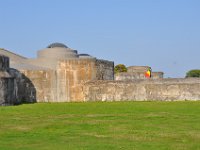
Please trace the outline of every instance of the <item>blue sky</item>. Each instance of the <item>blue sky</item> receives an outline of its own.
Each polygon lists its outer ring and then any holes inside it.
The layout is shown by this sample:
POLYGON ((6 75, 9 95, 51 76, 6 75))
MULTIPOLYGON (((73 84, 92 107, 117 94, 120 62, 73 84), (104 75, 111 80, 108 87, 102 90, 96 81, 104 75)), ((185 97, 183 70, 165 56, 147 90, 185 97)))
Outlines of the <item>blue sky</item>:
POLYGON ((153 71, 163 71, 166 77, 184 77, 186 72, 191 69, 200 69, 200 64, 199 60, 200 52, 200 0, 0 0, 0 17, 1 21, 0 26, 0 47, 28 57, 36 57, 36 52, 41 49, 54 42, 61 42, 72 48, 77 50, 81 53, 88 53, 98 58, 112 60, 117 64, 121 63, 127 66, 138 65, 146 65, 151 66, 153 71))

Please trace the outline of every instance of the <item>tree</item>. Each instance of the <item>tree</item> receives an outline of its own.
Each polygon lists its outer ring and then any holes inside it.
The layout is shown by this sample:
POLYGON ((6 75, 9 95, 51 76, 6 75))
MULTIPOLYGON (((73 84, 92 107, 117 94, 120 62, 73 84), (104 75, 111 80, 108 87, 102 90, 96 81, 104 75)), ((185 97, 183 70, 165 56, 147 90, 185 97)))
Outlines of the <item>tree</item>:
POLYGON ((200 70, 196 70, 198 69, 194 70, 191 70, 186 73, 186 78, 189 77, 200 77, 200 70))
POLYGON ((127 72, 127 69, 125 65, 123 64, 119 64, 115 66, 114 70, 115 74, 118 73, 123 72, 127 72))

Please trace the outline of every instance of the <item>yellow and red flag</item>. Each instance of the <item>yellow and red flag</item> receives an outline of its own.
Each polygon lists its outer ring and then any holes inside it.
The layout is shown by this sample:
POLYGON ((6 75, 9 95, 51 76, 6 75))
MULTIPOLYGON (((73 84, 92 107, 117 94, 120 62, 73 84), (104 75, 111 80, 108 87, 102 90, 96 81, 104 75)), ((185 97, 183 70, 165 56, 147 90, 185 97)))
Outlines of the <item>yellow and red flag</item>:
POLYGON ((147 73, 146 71, 145 74, 146 79, 147 78, 151 78, 151 69, 148 69, 147 73))

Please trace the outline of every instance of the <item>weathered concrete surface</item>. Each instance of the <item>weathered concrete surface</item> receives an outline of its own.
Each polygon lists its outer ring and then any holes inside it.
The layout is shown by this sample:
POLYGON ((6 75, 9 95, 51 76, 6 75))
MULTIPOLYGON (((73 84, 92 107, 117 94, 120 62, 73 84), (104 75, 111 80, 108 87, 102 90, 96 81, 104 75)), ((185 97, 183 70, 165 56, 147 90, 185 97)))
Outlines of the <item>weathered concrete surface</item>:
POLYGON ((113 70, 114 66, 114 62, 110 61, 96 59, 96 69, 95 67, 96 73, 96 80, 114 80, 114 68, 113 70))
POLYGON ((84 96, 82 92, 82 83, 87 81, 96 80, 101 78, 103 80, 112 80, 114 71, 113 68, 113 62, 104 61, 102 60, 93 59, 89 58, 91 59, 80 59, 72 60, 74 59, 60 61, 60 62, 57 69, 57 76, 58 74, 57 80, 59 89, 58 91, 59 101, 82 101, 84 100, 84 96))
POLYGON ((17 86, 16 90, 17 92, 17 99, 22 101, 29 102, 63 102, 80 101, 84 101, 84 96, 82 90, 82 83, 87 81, 96 80, 102 77, 102 80, 113 80, 113 62, 98 60, 95 58, 86 58, 84 59, 74 59, 62 60, 58 61, 56 70, 46 69, 48 70, 37 70, 27 69, 18 71, 13 69, 11 72, 16 78, 16 82, 17 86))
POLYGON ((81 87, 80 85, 82 82, 92 80, 96 78, 96 72, 94 71, 95 65, 95 59, 81 59, 75 60, 71 59, 73 60, 66 60, 60 61, 58 66, 57 69, 57 84, 59 88, 58 89, 57 94, 59 98, 59 101, 81 101, 83 100, 83 96, 81 87))
POLYGON ((14 81, 14 77, 8 72, 9 68, 9 58, 5 56, 1 55, 0 56, 0 105, 11 105, 16 103, 16 100, 14 88, 15 86, 14 81))
POLYGON ((10 69, 10 71, 9 71, 15 78, 15 84, 16 84, 15 88, 17 101, 20 103, 25 102, 36 102, 36 100, 44 102, 50 94, 51 96, 51 90, 50 92, 51 86, 49 80, 51 79, 49 74, 51 73, 51 70, 46 71, 34 70, 22 70, 10 69), (37 88, 37 92, 36 90, 37 88))
POLYGON ((179 100, 200 100, 200 79, 196 78, 189 78, 187 79, 157 79, 143 80, 121 81, 92 81, 85 83, 83 87, 84 99, 86 101, 148 101, 146 100, 151 101, 155 100, 162 101, 170 100, 168 101, 179 100))
POLYGON ((7 71, 5 70, 9 69, 9 58, 3 55, 0 55, 0 71, 7 71))
POLYGON ((5 77, 7 78, 0 78, 0 105, 11 105, 16 104, 15 94, 14 89, 14 78, 10 77, 11 78, 5 77))

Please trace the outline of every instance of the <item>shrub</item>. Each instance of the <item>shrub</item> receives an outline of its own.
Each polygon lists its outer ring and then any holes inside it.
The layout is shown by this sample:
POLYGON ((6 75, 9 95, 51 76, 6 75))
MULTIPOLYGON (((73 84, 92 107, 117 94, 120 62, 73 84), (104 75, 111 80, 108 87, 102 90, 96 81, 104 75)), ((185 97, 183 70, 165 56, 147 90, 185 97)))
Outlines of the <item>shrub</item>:
POLYGON ((189 77, 200 77, 200 70, 196 70, 198 69, 194 70, 191 70, 186 73, 186 78, 189 77))
POLYGON ((115 66, 114 70, 115 74, 118 73, 123 72, 127 72, 127 69, 125 65, 123 64, 119 64, 115 66))

